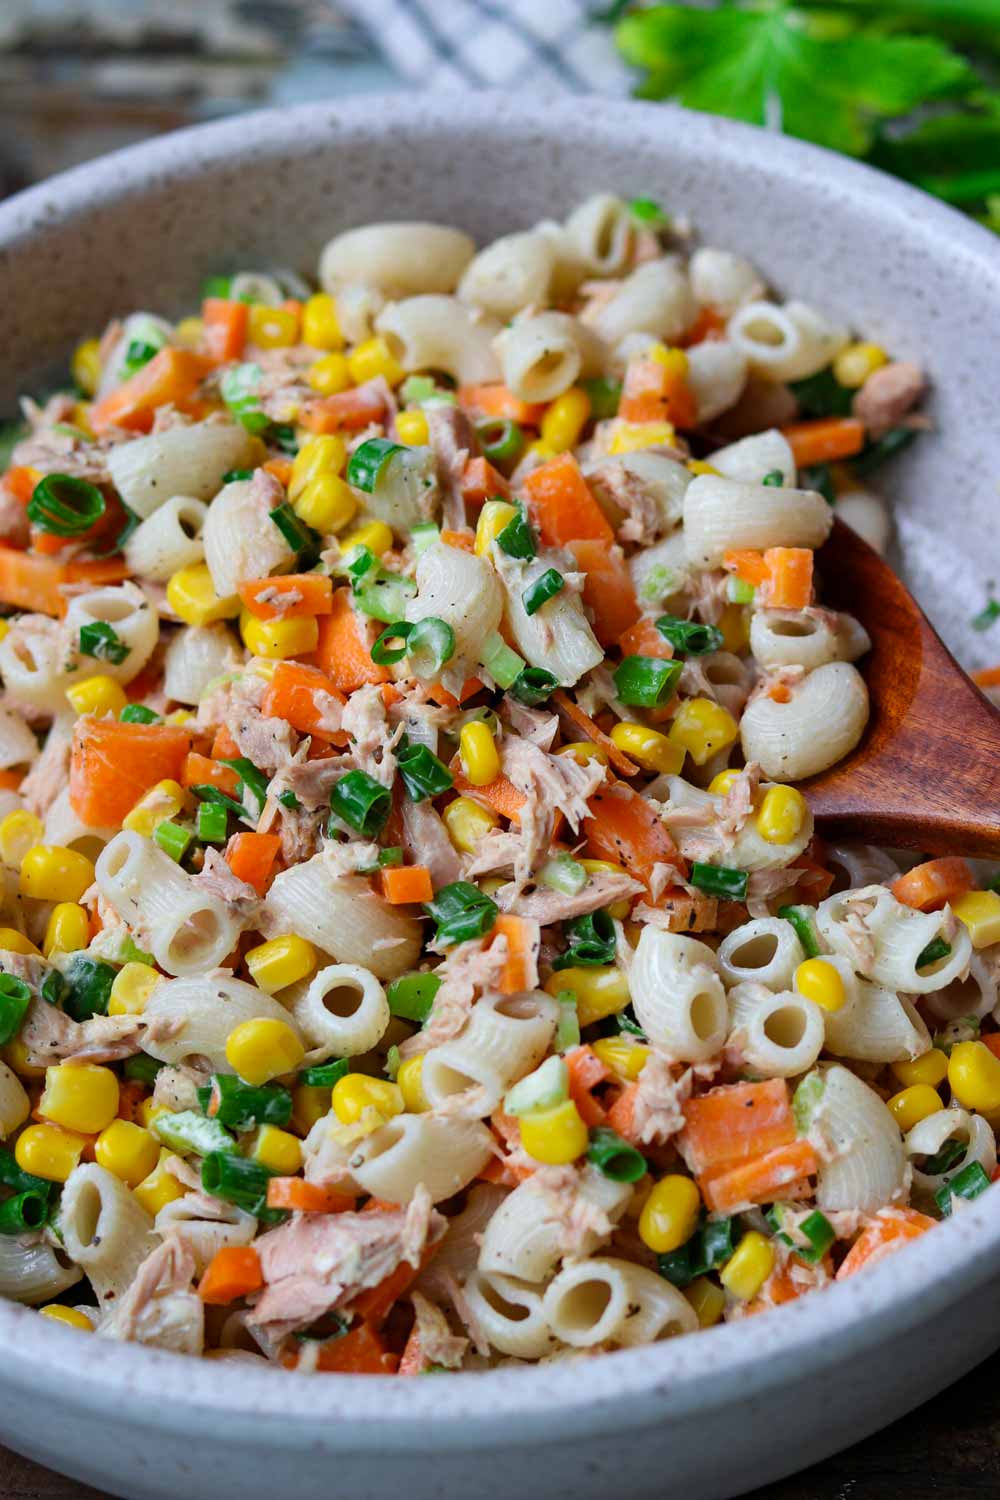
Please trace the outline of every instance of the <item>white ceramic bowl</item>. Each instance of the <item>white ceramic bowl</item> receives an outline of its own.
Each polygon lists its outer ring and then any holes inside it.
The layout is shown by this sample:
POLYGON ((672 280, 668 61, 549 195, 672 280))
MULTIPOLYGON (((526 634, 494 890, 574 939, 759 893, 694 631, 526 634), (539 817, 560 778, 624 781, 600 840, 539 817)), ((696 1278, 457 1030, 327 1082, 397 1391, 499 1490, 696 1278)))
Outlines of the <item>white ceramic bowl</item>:
MULTIPOLYGON (((695 221, 703 239, 745 251, 781 289, 809 298, 931 371, 938 435, 917 443, 893 474, 903 562, 938 626, 954 644, 976 646, 965 628, 997 556, 996 488, 1000 443, 994 408, 1000 329, 1000 256, 991 236, 921 195, 836 157, 761 132, 663 107, 574 100, 538 110, 513 99, 456 95, 432 103, 413 95, 252 115, 161 139, 59 177, 0 207, 0 408, 61 365, 75 339, 136 306, 174 313, 194 303, 202 276, 228 267, 283 264, 311 271, 322 243, 336 230, 378 219, 424 217, 464 226, 483 239, 564 211, 595 189, 653 196, 695 221)), ((617 1492, 710 1499, 737 1494, 809 1463, 889 1422, 985 1358, 1000 1338, 1000 1193, 992 1191, 879 1268, 768 1315, 663 1344, 573 1364, 431 1379, 311 1377, 192 1360, 79 1335, 0 1303, 0 1439, 22 1452, 121 1496, 230 1500, 348 1496, 353 1500, 424 1500, 465 1493, 483 1500, 538 1500, 567 1492, 582 1500, 617 1492)))

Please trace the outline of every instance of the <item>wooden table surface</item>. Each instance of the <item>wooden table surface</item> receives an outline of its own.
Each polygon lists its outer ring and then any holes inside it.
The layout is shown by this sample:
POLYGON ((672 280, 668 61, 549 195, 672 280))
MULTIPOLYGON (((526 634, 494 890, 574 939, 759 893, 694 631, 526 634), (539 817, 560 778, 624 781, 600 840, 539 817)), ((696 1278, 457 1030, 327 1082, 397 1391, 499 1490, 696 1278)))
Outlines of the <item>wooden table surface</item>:
MULTIPOLYGON (((1000 1357, 998 1353, 933 1401, 878 1434, 796 1476, 754 1491, 746 1500, 960 1500, 1000 1496, 1000 1357)), ((107 1495, 66 1479, 0 1448, 0 1500, 111 1500, 107 1495)), ((933 1358, 933 1351, 914 1346, 913 1359, 933 1358)))

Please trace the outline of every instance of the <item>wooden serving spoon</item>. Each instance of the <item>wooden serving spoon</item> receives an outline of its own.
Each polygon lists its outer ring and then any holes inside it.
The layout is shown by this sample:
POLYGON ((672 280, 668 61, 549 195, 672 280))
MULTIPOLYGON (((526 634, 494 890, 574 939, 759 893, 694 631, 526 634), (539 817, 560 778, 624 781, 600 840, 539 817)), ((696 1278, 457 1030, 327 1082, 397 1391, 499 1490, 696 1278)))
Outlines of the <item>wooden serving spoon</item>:
POLYGON ((842 521, 835 519, 830 537, 818 555, 825 603, 850 612, 868 629, 873 650, 858 663, 870 691, 870 720, 860 744, 848 758, 800 785, 824 834, 934 853, 1000 857, 1000 712, 978 689, 949 652, 907 589, 880 556, 842 521))

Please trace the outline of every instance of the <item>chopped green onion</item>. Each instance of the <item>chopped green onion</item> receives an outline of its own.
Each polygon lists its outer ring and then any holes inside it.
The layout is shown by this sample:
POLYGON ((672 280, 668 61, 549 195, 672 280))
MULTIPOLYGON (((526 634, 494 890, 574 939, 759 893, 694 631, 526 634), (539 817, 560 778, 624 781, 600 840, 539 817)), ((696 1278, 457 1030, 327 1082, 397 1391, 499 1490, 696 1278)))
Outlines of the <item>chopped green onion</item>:
POLYGON ((222 483, 224 486, 232 483, 252 480, 254 471, 251 469, 232 469, 223 474, 222 479, 222 483))
POLYGON ((630 1005, 610 1018, 612 1024, 611 1033, 616 1030, 620 1033, 624 1033, 635 1036, 645 1041, 646 1037, 645 1031, 636 1021, 630 1005))
POLYGON ((226 808, 218 804, 202 802, 197 809, 196 832, 198 839, 205 843, 225 843, 227 836, 228 817, 226 808))
POLYGON ((445 946, 483 936, 493 928, 498 912, 495 902, 471 882, 457 881, 441 888, 430 903, 424 903, 424 911, 437 922, 436 941, 445 946))
POLYGON ((547 1058, 533 1071, 514 1084, 504 1097, 503 1106, 505 1112, 516 1117, 550 1109, 564 1102, 569 1096, 569 1073, 567 1065, 562 1057, 553 1055, 547 1058))
POLYGON ((387 1051, 383 1071, 389 1079, 395 1083, 402 1061, 398 1044, 391 1044, 387 1051))
POLYGON ((836 501, 836 494, 831 467, 827 464, 821 464, 802 469, 799 474, 798 483, 800 488, 819 492, 831 507, 836 501))
POLYGON ((615 961, 616 941, 614 923, 608 911, 599 910, 565 922, 562 927, 569 946, 566 951, 555 959, 552 964, 553 970, 582 966, 586 967, 606 965, 615 961))
POLYGON ((407 638, 407 653, 411 669, 414 675, 427 680, 435 679, 443 666, 451 659, 455 651, 455 638, 453 629, 448 623, 436 617, 430 616, 419 620, 412 625, 407 638))
POLYGON ((753 604, 755 597, 755 586, 744 580, 731 575, 726 581, 726 596, 728 602, 738 604, 753 604))
POLYGON ((678 585, 678 579, 675 572, 663 565, 653 565, 639 589, 639 596, 644 602, 655 603, 676 590, 678 585))
MULTIPOLYGON (((201 1168, 202 1187, 210 1194, 231 1203, 260 1218, 270 1218, 270 1213, 266 1209, 267 1186, 272 1174, 267 1168, 256 1162, 234 1154, 229 1150, 217 1149, 205 1156, 201 1168)), ((153 1127, 164 1117, 157 1116, 153 1127)))
POLYGON ((762 481, 763 485, 769 487, 783 487, 785 482, 783 471, 775 469, 768 472, 764 477, 762 481))
POLYGON ((437 525, 431 521, 414 525, 411 530, 411 538, 415 555, 418 557, 432 545, 440 539, 440 531, 437 525))
POLYGON ((646 197, 636 197, 629 201, 627 207, 630 215, 638 223, 650 228, 657 229, 667 227, 670 221, 660 205, 656 200, 646 197))
POLYGON ((950 1216, 952 1209, 952 1197, 957 1196, 969 1201, 981 1195, 990 1185, 990 1178, 979 1161, 971 1161, 936 1191, 934 1195, 936 1204, 944 1217, 950 1216))
POLYGON ((591 414, 595 421, 611 419, 617 415, 624 386, 621 381, 603 377, 598 377, 581 381, 582 388, 590 399, 591 414))
POLYGON ((746 896, 749 876, 747 871, 695 861, 691 864, 690 883, 707 894, 727 899, 743 901, 746 896))
POLYGON ((380 849, 378 856, 378 866, 382 868, 399 866, 403 864, 404 852, 401 846, 391 846, 380 849))
POLYGON ((409 375, 400 386, 399 393, 405 407, 418 406, 438 394, 438 390, 433 379, 425 375, 409 375))
POLYGON ((119 722, 126 723, 152 724, 161 722, 161 716, 144 704, 134 703, 129 703, 121 711, 119 715, 119 722))
POLYGON ((397 763, 407 794, 412 801, 417 802, 436 796, 452 787, 453 778, 447 767, 427 746, 421 744, 403 743, 397 751, 397 763))
POLYGON ((249 791, 261 808, 266 801, 269 778, 246 757, 236 757, 237 758, 222 759, 220 763, 236 771, 240 779, 237 794, 243 801, 245 792, 249 791))
POLYGON ((374 837, 381 831, 391 812, 392 796, 390 790, 363 771, 353 769, 336 782, 330 793, 330 805, 333 813, 345 823, 367 837, 374 837))
POLYGON ((667 614, 657 619, 655 623, 657 630, 676 650, 692 656, 698 656, 719 651, 724 643, 722 631, 716 626, 696 623, 667 614))
POLYGON ((799 906, 787 905, 778 908, 778 916, 789 922, 795 931, 801 946, 807 958, 819 957, 820 951, 819 945, 808 909, 799 906))
POLYGON ((386 438, 372 438, 361 444, 352 454, 346 472, 348 484, 367 493, 372 493, 386 465, 394 454, 402 452, 402 446, 386 438))
POLYGON ((101 491, 91 483, 69 475, 49 474, 40 479, 35 486, 27 508, 27 518, 45 532, 68 538, 79 536, 90 529, 105 513, 106 503, 101 491))
POLYGON ((136 372, 151 360, 159 351, 161 346, 140 340, 132 340, 127 347, 124 363, 124 368, 129 375, 136 372))
POLYGON ((362 581, 374 569, 376 576, 381 568, 375 553, 364 544, 360 544, 352 548, 345 561, 345 569, 351 580, 352 589, 356 592, 362 581))
POLYGON ((826 366, 815 374, 796 381, 787 382, 797 401, 802 416, 817 418, 826 417, 845 417, 850 415, 854 393, 852 389, 842 386, 834 376, 832 366, 826 366))
POLYGON ((498 632, 492 632, 486 638, 483 644, 479 661, 491 675, 501 690, 509 689, 525 668, 525 661, 508 646, 498 632))
POLYGON ((693 1235, 692 1260, 695 1277, 715 1269, 730 1258, 734 1250, 733 1237, 734 1220, 730 1218, 719 1220, 706 1220, 693 1235))
POLYGON ((340 1058, 321 1064, 317 1064, 301 1070, 298 1074, 298 1081, 303 1084, 314 1087, 332 1088, 336 1083, 350 1071, 350 1058, 340 1058))
POLYGON ((859 478, 865 477, 907 447, 917 436, 916 430, 908 427, 893 428, 881 438, 865 447, 859 455, 849 461, 854 474, 859 478))
POLYGON ((259 1087, 248 1085, 232 1075, 215 1074, 209 1086, 197 1089, 199 1103, 206 1116, 236 1131, 248 1131, 259 1125, 267 1124, 279 1127, 287 1126, 291 1118, 293 1106, 292 1096, 288 1089, 275 1085, 259 1087))
POLYGON ((529 707, 533 707, 545 701, 558 685, 558 679, 545 669, 527 666, 518 675, 508 690, 518 701, 529 707))
POLYGON ((271 424, 269 419, 261 409, 259 393, 263 377, 262 369, 254 363, 241 363, 229 367, 225 370, 220 381, 220 393, 231 414, 248 432, 259 435, 267 430, 271 424))
POLYGON ((321 539, 319 533, 302 521, 289 504, 283 503, 269 512, 269 516, 291 549, 298 554, 317 552, 321 539))
POLYGON ((154 842, 175 862, 179 864, 192 841, 193 835, 191 830, 171 820, 164 820, 155 827, 153 835, 154 842))
POLYGON ((230 297, 232 277, 216 275, 204 279, 201 290, 203 299, 215 299, 228 300, 230 297))
POLYGON ((563 1053, 579 1045, 581 1040, 581 1029, 579 1020, 576 995, 572 990, 560 991, 556 998, 559 1006, 559 1013, 554 1041, 557 1051, 563 1053))
POLYGON ((589 877, 585 868, 568 853, 562 852, 548 860, 535 876, 536 884, 566 895, 575 895, 586 885, 589 877))
POLYGON ((59 970, 53 969, 43 980, 40 991, 41 997, 46 1003, 57 1006, 61 1004, 68 989, 68 985, 59 970))
POLYGON ((792 1101, 792 1110, 798 1132, 802 1136, 808 1132, 814 1115, 823 1096, 825 1085, 822 1074, 815 1071, 806 1075, 796 1089, 792 1101))
POLYGON ((103 621, 92 621, 81 627, 79 633, 79 649, 81 654, 116 665, 122 664, 128 656, 131 648, 127 643, 122 640, 110 624, 103 621))
POLYGON ((775 1202, 765 1213, 765 1217, 782 1242, 792 1247, 801 1259, 811 1264, 819 1262, 837 1238, 833 1226, 823 1213, 817 1210, 808 1214, 797 1226, 797 1231, 807 1239, 808 1244, 804 1246, 791 1235, 785 1232, 782 1227, 788 1212, 788 1206, 775 1202))
POLYGON ((617 1183, 635 1183, 646 1173, 647 1163, 642 1154, 612 1129, 600 1126, 591 1129, 587 1158, 604 1176, 617 1183))
POLYGON ((297 810, 301 807, 301 803, 295 793, 289 789, 278 793, 276 800, 287 809, 292 810, 297 810))
POLYGON ((517 459, 524 445, 524 436, 519 426, 511 420, 497 417, 487 419, 478 423, 476 429, 484 456, 492 463, 512 462, 517 459))
POLYGON ((14 1154, 0 1147, 0 1183, 18 1193, 31 1191, 46 1197, 50 1196, 55 1185, 51 1182, 24 1171, 17 1163, 14 1154))
POLYGON ((220 806, 242 818, 246 817, 246 811, 239 802, 210 784, 194 784, 189 789, 200 801, 220 806))
POLYGON ((41 1229, 48 1218, 50 1210, 48 1196, 34 1190, 28 1190, 0 1203, 0 1235, 16 1235, 41 1229))
POLYGON ((407 604, 415 595, 417 590, 415 581, 396 574, 384 571, 379 568, 376 575, 369 576, 362 586, 355 589, 354 596, 358 609, 368 616, 387 623, 393 623, 401 620, 407 604))
POLYGON ((497 535, 496 540, 501 550, 509 556, 524 560, 533 558, 536 554, 536 548, 533 530, 523 509, 519 508, 517 513, 497 535))
POLYGON ((140 1053, 125 1060, 123 1071, 126 1078, 149 1085, 153 1085, 158 1073, 166 1064, 144 1053, 140 1053))
POLYGON ((946 1141, 940 1150, 933 1156, 926 1158, 920 1170, 927 1176, 937 1176, 945 1174, 965 1156, 969 1145, 954 1138, 946 1141))
POLYGON ((696 1278, 692 1268, 691 1241, 673 1251, 657 1255, 657 1268, 660 1275, 680 1290, 685 1289, 696 1278))
POLYGON ((950 956, 952 949, 950 944, 941 937, 937 937, 927 944, 917 957, 915 966, 919 970, 950 956))
POLYGON ((391 1015, 420 1024, 426 1021, 431 1012, 434 999, 443 981, 434 973, 415 972, 399 977, 387 986, 386 993, 391 1015))
POLYGON ((678 660, 632 655, 624 658, 613 674, 617 695, 622 704, 650 708, 661 707, 673 696, 677 681, 683 669, 683 663, 678 660))
POLYGON ((231 1150, 234 1144, 233 1138, 220 1122, 206 1117, 191 1109, 175 1112, 163 1112, 154 1116, 149 1127, 152 1133, 168 1148, 181 1154, 196 1153, 204 1156, 211 1152, 231 1150))
POLYGON ((549 568, 544 572, 527 588, 522 593, 522 602, 526 613, 531 617, 550 599, 560 592, 564 586, 565 581, 562 575, 554 568, 549 568))
POLYGON ((6 973, 0 973, 0 1045, 10 1042, 19 1032, 32 997, 31 989, 24 981, 6 973))
POLYGON ((992 597, 980 612, 972 618, 971 623, 973 629, 982 632, 990 628, 1000 616, 1000 601, 992 597))
POLYGON ((407 641, 413 625, 405 621, 398 621, 391 624, 381 633, 372 646, 370 653, 372 660, 378 665, 391 665, 400 661, 407 653, 407 641))
POLYGON ((63 974, 71 990, 64 1003, 64 1009, 74 1020, 83 1021, 95 1015, 106 1015, 111 990, 117 971, 112 965, 89 957, 81 953, 74 953, 69 961, 63 974))

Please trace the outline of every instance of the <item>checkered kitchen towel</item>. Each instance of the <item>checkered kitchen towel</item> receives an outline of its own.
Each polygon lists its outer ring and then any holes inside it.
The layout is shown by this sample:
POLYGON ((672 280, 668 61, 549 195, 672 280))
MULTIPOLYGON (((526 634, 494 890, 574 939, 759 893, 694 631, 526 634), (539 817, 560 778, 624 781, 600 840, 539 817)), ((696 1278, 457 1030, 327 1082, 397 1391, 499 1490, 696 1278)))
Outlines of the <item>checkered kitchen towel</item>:
POLYGON ((596 18, 608 9, 609 0, 339 0, 339 7, 354 18, 404 80, 426 90, 447 90, 490 87, 512 90, 530 89, 540 95, 554 91, 628 94, 631 82, 630 73, 615 52, 612 27, 596 18))

